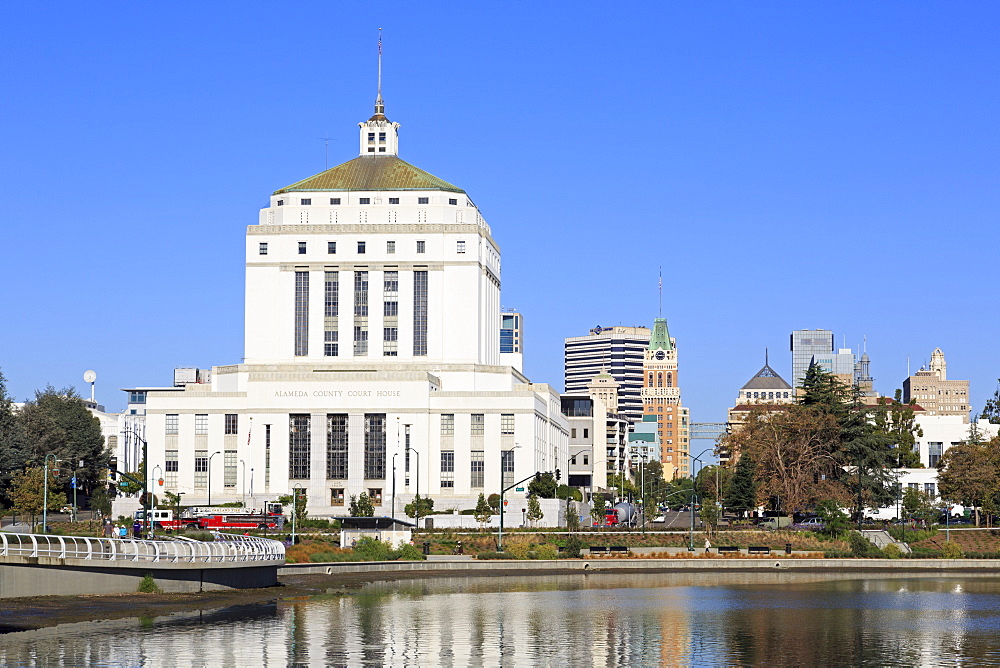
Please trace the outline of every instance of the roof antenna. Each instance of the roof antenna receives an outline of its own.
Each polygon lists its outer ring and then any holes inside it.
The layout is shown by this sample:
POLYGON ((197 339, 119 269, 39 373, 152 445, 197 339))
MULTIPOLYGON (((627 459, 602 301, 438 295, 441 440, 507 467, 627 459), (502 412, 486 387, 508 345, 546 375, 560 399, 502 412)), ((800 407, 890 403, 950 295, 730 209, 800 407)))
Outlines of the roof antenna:
POLYGON ((384 115, 384 103, 382 99, 381 90, 382 66, 382 28, 379 28, 378 49, 378 70, 377 97, 375 105, 375 115, 384 115))
MULTIPOLYGON (((318 139, 323 140, 325 145, 325 168, 329 170, 328 157, 328 145, 331 138, 328 136, 323 137, 318 139)), ((328 131, 326 134, 328 135, 328 131)))
POLYGON ((659 291, 659 317, 662 318, 662 265, 659 269, 659 279, 658 283, 659 291))
POLYGON ((769 366, 769 358, 768 347, 765 347, 765 366, 769 366))

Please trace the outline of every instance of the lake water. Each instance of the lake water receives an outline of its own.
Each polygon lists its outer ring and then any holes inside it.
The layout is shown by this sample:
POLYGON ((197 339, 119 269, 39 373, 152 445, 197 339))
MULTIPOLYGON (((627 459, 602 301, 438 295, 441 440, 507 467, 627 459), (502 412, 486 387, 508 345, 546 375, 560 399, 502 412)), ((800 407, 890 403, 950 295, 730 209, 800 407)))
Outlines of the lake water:
POLYGON ((303 600, 230 608, 212 613, 63 625, 48 629, 0 636, 0 662, 4 665, 85 666, 149 666, 527 665, 909 665, 1000 664, 1000 576, 840 576, 783 573, 610 575, 606 574, 489 578, 439 578, 368 584, 345 595, 332 594, 303 600))

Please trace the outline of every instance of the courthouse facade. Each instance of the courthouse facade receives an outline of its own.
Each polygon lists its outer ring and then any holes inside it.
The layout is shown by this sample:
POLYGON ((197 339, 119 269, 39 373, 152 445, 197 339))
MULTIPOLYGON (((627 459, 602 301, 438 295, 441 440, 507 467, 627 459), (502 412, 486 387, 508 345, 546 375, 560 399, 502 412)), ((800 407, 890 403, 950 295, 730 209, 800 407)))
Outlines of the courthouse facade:
POLYGON ((397 514, 415 494, 434 497, 437 508, 470 508, 480 493, 490 494, 532 473, 567 467, 568 429, 557 392, 546 384, 531 383, 518 368, 501 364, 501 254, 488 225, 467 192, 398 158, 398 124, 386 118, 380 94, 372 117, 360 125, 360 156, 276 191, 246 234, 246 291, 245 356, 241 364, 213 367, 209 382, 131 390, 132 408, 144 411, 150 465, 163 471, 163 489, 184 493, 183 504, 243 500, 255 506, 300 487, 307 491, 311 515, 346 515, 349 497, 364 492, 375 498, 377 514, 390 514, 394 488, 397 514))

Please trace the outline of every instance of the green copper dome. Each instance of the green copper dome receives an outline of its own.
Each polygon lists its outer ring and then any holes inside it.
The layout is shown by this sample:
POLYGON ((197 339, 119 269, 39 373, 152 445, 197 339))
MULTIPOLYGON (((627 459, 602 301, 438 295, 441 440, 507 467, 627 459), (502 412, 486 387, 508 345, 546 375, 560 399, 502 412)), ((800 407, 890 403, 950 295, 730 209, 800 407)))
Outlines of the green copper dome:
POLYGON ((361 156, 278 190, 274 194, 293 192, 344 191, 440 190, 464 194, 465 191, 392 155, 382 156, 361 156))

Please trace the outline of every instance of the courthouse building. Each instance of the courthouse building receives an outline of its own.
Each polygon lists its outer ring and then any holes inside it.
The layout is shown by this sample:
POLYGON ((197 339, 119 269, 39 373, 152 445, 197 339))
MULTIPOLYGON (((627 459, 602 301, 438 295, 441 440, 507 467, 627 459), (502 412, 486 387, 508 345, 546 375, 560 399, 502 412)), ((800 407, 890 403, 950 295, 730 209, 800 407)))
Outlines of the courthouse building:
POLYGON ((213 367, 208 381, 130 390, 130 409, 144 415, 150 465, 163 471, 163 489, 184 493, 183 504, 243 500, 254 506, 299 487, 307 491, 310 515, 346 515, 348 497, 365 492, 374 498, 377 514, 390 514, 394 488, 396 513, 416 494, 434 497, 436 508, 471 508, 480 493, 490 494, 537 471, 567 470, 569 432, 557 391, 545 384, 531 383, 518 368, 501 363, 501 254, 488 224, 467 192, 398 158, 398 124, 386 118, 380 94, 372 117, 360 125, 360 156, 276 191, 246 234, 245 356, 241 364, 213 367))

